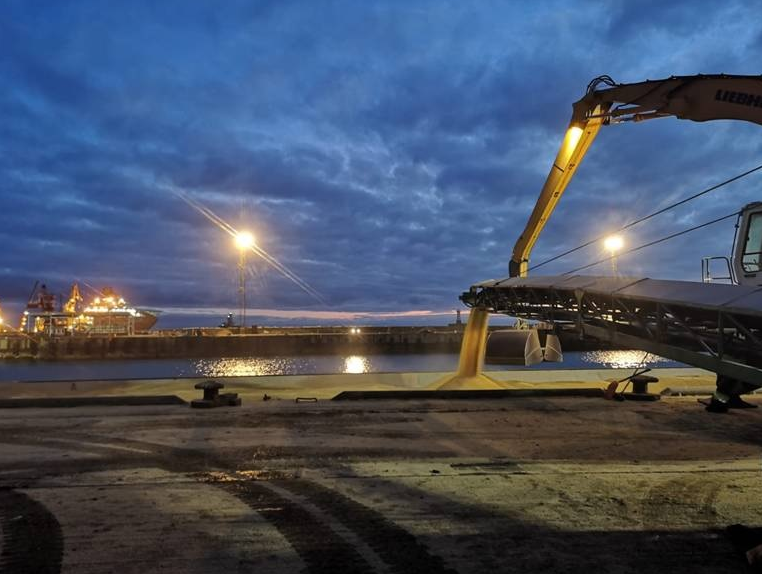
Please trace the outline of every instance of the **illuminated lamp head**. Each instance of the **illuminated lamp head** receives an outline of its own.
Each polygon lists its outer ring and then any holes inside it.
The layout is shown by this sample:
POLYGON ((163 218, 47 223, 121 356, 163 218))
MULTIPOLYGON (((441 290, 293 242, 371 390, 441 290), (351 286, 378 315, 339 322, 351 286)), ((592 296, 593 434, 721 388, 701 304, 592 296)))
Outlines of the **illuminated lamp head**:
POLYGON ((236 234, 234 238, 235 244, 240 250, 244 250, 251 249, 255 244, 255 239, 253 235, 249 232, 245 231, 241 231, 236 234))
POLYGON ((605 249, 612 253, 614 253, 623 248, 624 244, 622 236, 613 235, 607 237, 604 241, 604 245, 605 249))

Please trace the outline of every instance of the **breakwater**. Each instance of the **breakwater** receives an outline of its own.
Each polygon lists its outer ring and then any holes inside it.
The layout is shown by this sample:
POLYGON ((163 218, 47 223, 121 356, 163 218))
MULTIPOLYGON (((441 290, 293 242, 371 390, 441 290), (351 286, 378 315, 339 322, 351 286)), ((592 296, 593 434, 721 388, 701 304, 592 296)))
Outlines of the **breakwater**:
POLYGON ((0 359, 74 360, 85 359, 100 359, 197 358, 235 356, 266 356, 323 354, 454 353, 459 351, 462 334, 458 332, 433 332, 421 331, 405 333, 329 334, 272 334, 209 336, 205 335, 157 336, 152 335, 99 337, 46 337, 30 338, 15 336, 0 336, 0 359))
MULTIPOLYGON (((57 336, 0 334, 0 360, 76 360, 202 358, 269 356, 414 354, 459 353, 463 333, 460 328, 383 327, 358 329, 356 333, 349 329, 323 328, 250 329, 244 334, 232 334, 216 329, 188 329, 132 336, 57 336)), ((563 331, 560 335, 564 351, 587 351, 611 348, 591 340, 581 341, 576 333, 563 331)))

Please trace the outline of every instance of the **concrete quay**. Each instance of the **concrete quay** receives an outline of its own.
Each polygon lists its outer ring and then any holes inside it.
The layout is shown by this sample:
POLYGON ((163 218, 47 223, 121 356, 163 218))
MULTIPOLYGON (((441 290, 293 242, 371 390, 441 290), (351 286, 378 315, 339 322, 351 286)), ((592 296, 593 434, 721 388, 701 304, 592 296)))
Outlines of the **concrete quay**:
MULTIPOLYGON (((241 407, 194 411, 186 406, 102 407, 0 409, 0 572, 453 572, 720 572, 744 572, 747 563, 726 530, 731 525, 761 526, 761 408, 709 415, 694 398, 666 398, 658 402, 611 402, 596 398, 533 398, 457 401, 381 401, 296 403, 282 391, 283 400, 257 401, 254 392, 241 407)), ((328 376, 323 379, 324 391, 360 382, 335 382, 328 376)), ((322 392, 303 382, 300 395, 320 396, 322 392)), ((124 384, 121 393, 137 391, 136 384, 124 384)), ((550 380, 526 385, 555 385, 550 380)), ((599 380, 603 374, 579 375, 599 380)))
MULTIPOLYGON (((217 377, 213 379, 225 384, 225 392, 236 393, 248 403, 261 402, 264 395, 276 400, 294 401, 296 397, 309 396, 321 400, 329 400, 344 391, 399 391, 432 389, 452 372, 413 372, 409 373, 371 373, 315 375, 283 375, 217 377)), ((59 397, 74 398, 85 396, 142 396, 175 395, 187 402, 200 396, 194 385, 207 378, 195 377, 175 378, 120 379, 98 380, 71 380, 0 382, 0 399, 22 399, 59 397)), ((576 388, 592 388, 603 390, 612 380, 620 380, 634 373, 632 369, 602 369, 492 371, 487 373, 504 388, 522 390, 576 388)), ((702 369, 688 368, 663 368, 651 370, 650 374, 659 377, 659 382, 648 384, 648 391, 653 394, 659 394, 667 390, 678 391, 691 394, 711 394, 715 387, 715 375, 702 369)))

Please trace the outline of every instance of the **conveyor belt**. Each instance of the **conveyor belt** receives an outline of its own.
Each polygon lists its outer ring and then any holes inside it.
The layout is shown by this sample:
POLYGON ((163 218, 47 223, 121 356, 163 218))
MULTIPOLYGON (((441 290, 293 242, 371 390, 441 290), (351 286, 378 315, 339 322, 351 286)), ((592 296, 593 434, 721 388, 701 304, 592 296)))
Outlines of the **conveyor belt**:
POLYGON ((517 317, 574 325, 582 335, 589 335, 616 345, 637 348, 747 382, 761 385, 761 350, 762 304, 760 287, 738 286, 680 281, 655 280, 647 278, 576 276, 548 276, 484 281, 473 286, 460 297, 465 304, 517 317))

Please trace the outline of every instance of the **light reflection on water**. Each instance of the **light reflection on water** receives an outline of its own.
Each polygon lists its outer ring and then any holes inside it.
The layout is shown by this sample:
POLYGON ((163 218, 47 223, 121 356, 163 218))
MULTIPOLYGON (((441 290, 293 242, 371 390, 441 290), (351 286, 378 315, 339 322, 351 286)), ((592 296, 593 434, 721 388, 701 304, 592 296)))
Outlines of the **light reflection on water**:
MULTIPOLYGON (((395 357, 384 358, 374 356, 353 355, 347 356, 264 357, 239 357, 216 359, 195 359, 188 375, 212 377, 314 374, 357 374, 387 371, 424 371, 428 370, 423 360, 410 366, 398 365, 403 363, 404 358, 399 358, 396 363, 395 357), (392 358, 393 364, 388 366, 392 358)), ((533 366, 529 369, 602 368, 628 369, 643 366, 661 367, 676 366, 676 363, 655 355, 636 350, 587 351, 566 357, 568 361, 561 363, 544 363, 533 366)), ((455 368, 458 355, 451 355, 452 360, 440 363, 428 369, 449 371, 455 368)), ((528 369, 524 367, 496 365, 488 368, 490 370, 505 370, 528 369)))
POLYGON ((583 352, 581 358, 583 362, 602 366, 608 368, 637 368, 643 365, 654 366, 659 366, 662 364, 674 364, 662 357, 636 350, 604 350, 600 351, 583 352))
MULTIPOLYGON (((459 354, 439 353, 435 354, 415 354, 321 355, 263 357, 234 357, 211 359, 164 359, 46 362, 26 362, 22 361, 0 362, 0 382, 45 380, 50 381, 66 380, 168 378, 194 377, 209 378, 232 376, 298 375, 319 374, 404 372, 452 372, 458 367, 459 354)), ((644 352, 628 350, 624 351, 566 352, 562 363, 542 363, 532 367, 495 365, 487 366, 488 371, 623 368, 637 367, 644 357, 644 352)), ((645 361, 649 367, 678 367, 683 365, 650 354, 645 361)))
POLYGON ((240 357, 216 359, 199 359, 194 361, 191 370, 193 375, 213 377, 253 376, 328 373, 338 373, 357 374, 373 372, 373 363, 365 356, 354 355, 345 357, 326 357, 318 360, 314 357, 294 357, 254 358, 240 357))
POLYGON ((366 357, 354 355, 345 358, 344 363, 344 373, 353 374, 367 373, 371 371, 371 366, 369 361, 366 357))
POLYGON ((287 374, 304 373, 304 370, 311 367, 297 357, 256 358, 236 357, 234 358, 208 359, 200 359, 195 361, 193 367, 193 374, 210 377, 245 376, 282 375, 287 374))

